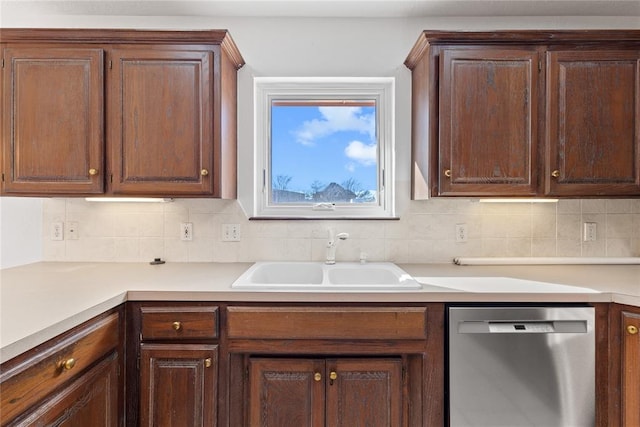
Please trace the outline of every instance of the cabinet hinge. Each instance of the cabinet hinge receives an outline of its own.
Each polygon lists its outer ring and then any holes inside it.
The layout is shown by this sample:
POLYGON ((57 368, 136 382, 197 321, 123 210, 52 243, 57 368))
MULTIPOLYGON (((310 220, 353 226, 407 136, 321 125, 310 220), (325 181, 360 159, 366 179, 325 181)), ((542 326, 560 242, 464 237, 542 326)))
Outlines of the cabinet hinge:
POLYGON ((538 63, 538 71, 541 72, 542 70, 542 60, 539 60, 538 63))
POLYGON ((109 69, 112 69, 112 60, 109 60, 109 69))
POLYGON ((4 173, 2 173, 1 176, 1 181, 4 182, 5 178, 4 173))
POLYGON ((136 361, 137 370, 139 371, 140 369, 140 357, 138 357, 136 361))
POLYGON ((2 68, 4 68, 5 62, 3 57, 2 60, 2 68))
POLYGON ((249 368, 247 367, 245 371, 245 380, 248 380, 249 378, 249 368))
POLYGON ((266 190, 266 171, 267 170, 263 169, 262 174, 263 181, 263 185, 262 192, 264 193, 266 190))
POLYGON ((406 368, 404 367, 402 367, 402 379, 403 383, 406 382, 406 368))

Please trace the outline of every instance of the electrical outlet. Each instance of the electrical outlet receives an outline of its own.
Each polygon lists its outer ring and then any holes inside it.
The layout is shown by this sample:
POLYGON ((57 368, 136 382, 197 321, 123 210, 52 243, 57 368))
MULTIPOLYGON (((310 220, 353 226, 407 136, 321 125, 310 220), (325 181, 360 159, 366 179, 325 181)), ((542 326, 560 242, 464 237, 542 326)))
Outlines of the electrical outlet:
POLYGON ((455 229, 455 239, 457 243, 463 243, 468 241, 468 236, 467 225, 465 224, 456 224, 455 229))
POLYGON ((593 222, 586 222, 583 224, 584 228, 583 237, 583 241, 587 242, 592 241, 596 241, 597 239, 597 223, 593 222))
POLYGON ((54 241, 60 241, 64 240, 64 227, 62 222, 53 222, 52 224, 51 222, 50 235, 50 239, 54 241))
POLYGON ((181 223, 180 226, 180 239, 183 241, 192 241, 193 237, 193 224, 191 223, 181 223))
POLYGON ((222 241, 229 242, 235 242, 240 241, 240 224, 222 224, 222 241))
POLYGON ((78 240, 79 238, 79 225, 77 221, 70 221, 66 223, 66 239, 71 240, 78 240))

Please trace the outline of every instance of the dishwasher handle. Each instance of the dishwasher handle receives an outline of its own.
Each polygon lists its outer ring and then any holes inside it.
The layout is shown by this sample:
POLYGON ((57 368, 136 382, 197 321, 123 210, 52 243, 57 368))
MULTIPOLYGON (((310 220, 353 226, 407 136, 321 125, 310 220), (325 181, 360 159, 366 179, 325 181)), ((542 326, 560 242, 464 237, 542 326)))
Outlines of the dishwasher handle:
POLYGON ((524 321, 508 321, 500 320, 498 321, 460 321, 458 325, 458 333, 463 334, 507 333, 516 334, 533 334, 566 333, 588 333, 588 324, 587 320, 561 320, 552 321, 548 320, 524 321))

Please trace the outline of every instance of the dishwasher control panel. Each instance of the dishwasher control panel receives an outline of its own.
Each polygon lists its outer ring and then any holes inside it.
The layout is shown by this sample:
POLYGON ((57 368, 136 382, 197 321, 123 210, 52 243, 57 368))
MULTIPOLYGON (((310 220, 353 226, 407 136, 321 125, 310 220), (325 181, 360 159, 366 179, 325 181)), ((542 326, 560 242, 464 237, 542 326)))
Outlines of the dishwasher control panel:
POLYGON ((518 323, 510 322, 489 322, 488 325, 490 333, 550 333, 555 332, 555 330, 552 322, 516 322, 518 323))

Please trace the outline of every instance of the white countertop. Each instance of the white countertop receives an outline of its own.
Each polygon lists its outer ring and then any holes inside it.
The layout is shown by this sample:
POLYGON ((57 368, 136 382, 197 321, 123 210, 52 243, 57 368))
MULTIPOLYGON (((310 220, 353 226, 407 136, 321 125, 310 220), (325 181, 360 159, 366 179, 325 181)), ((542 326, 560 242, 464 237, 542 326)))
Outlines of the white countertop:
POLYGON ((435 291, 429 290, 375 293, 344 293, 252 292, 232 290, 230 286, 251 264, 247 263, 170 263, 159 265, 150 265, 146 263, 60 263, 42 262, 0 271, 0 363, 5 361, 95 316, 128 300, 250 302, 387 302, 392 303, 417 302, 612 302, 640 306, 640 265, 464 266, 448 264, 399 265, 414 277, 505 277, 589 288, 600 293, 580 292, 575 293, 518 291, 498 292, 480 287, 477 292, 435 291))

